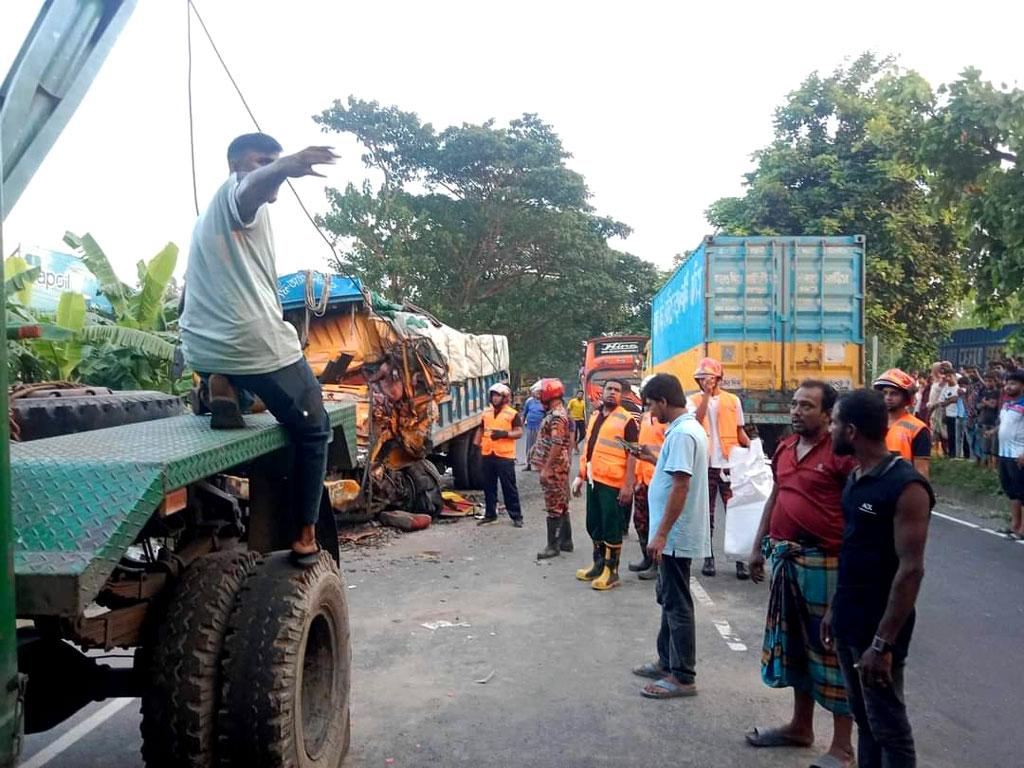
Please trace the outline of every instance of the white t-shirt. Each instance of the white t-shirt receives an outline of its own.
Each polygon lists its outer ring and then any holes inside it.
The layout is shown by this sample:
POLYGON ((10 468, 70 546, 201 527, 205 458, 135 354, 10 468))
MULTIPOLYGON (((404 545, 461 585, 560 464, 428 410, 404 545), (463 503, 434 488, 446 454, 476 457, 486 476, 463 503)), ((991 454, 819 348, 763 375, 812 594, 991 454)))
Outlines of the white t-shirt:
POLYGON ((1005 403, 1002 408, 999 415, 998 436, 998 442, 999 456, 1003 458, 1016 459, 1024 454, 1024 398, 1018 398, 1017 400, 1005 403))
MULTIPOLYGON (((944 384, 939 393, 938 402, 942 402, 952 397, 954 398, 958 396, 959 388, 957 385, 944 384)), ((955 400, 952 404, 945 406, 944 412, 946 417, 951 418, 957 418, 958 409, 955 400)))
MULTIPOLYGON (((709 465, 713 468, 725 468, 730 466, 729 462, 724 455, 718 429, 718 412, 720 399, 718 395, 711 397, 708 409, 708 419, 710 427, 709 450, 709 465)), ((702 394, 698 393, 688 403, 688 411, 695 415, 702 394)), ((741 403, 737 402, 737 427, 744 426, 745 420, 741 403)))
POLYGON ((233 174, 220 188, 194 228, 185 282, 185 306, 180 323, 184 357, 192 369, 203 373, 260 374, 272 372, 296 363, 303 357, 296 329, 284 319, 278 292, 273 242, 267 205, 260 206, 250 224, 242 222, 237 207, 236 195, 239 182, 237 175, 233 174))

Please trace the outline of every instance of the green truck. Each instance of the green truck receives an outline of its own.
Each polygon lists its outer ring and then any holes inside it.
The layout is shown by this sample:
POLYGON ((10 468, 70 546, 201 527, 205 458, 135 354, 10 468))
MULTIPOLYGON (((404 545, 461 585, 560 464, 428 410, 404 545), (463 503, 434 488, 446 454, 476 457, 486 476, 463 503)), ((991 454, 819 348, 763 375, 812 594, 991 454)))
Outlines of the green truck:
MULTIPOLYGON (((140 697, 142 704, 143 757, 147 766, 340 766, 348 747, 351 652, 345 590, 338 563, 337 530, 326 490, 317 534, 324 552, 317 566, 304 572, 289 565, 285 551, 292 537, 286 434, 267 413, 248 417, 245 430, 212 432, 206 420, 184 413, 149 421, 10 444, 6 417, 0 427, 0 550, 6 567, 0 580, 0 766, 17 765, 22 734, 48 730, 93 701, 111 697, 140 697), (113 667, 96 658, 96 649, 134 648, 131 667, 113 667)), ((134 0, 48 0, 0 90, 0 167, 3 181, 0 211, 7 214, 73 113, 134 7, 134 0)), ((356 471, 355 405, 349 403, 327 404, 333 430, 328 469, 336 477, 356 471)), ((8 409, 5 348, 0 348, 0 401, 8 409)), ((8 338, 49 332, 46 328, 7 326, 8 338)))

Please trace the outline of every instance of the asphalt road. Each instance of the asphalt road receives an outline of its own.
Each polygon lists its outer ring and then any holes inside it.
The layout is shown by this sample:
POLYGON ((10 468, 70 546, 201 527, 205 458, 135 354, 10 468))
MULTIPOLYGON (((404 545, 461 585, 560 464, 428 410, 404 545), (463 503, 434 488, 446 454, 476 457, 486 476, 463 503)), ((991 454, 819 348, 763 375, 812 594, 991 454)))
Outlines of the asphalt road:
MULTIPOLYGON (((359 546, 344 556, 354 644, 353 747, 345 766, 652 766, 806 766, 828 741, 830 720, 819 712, 817 749, 749 749, 742 735, 750 726, 780 723, 789 711, 790 693, 766 689, 759 680, 760 637, 767 588, 735 580, 727 562, 717 578, 698 577, 698 697, 658 703, 642 699, 630 666, 651 658, 658 617, 652 585, 627 574, 623 588, 599 594, 572 577, 589 556, 579 503, 573 505, 577 552, 538 564, 533 556, 542 544, 544 527, 535 475, 519 476, 525 504, 526 528, 517 531, 507 522, 479 529, 468 519, 397 538, 384 547, 359 546), (430 630, 422 625, 440 619, 457 625, 430 630)), ((1020 728, 1022 692, 1021 639, 1024 635, 1024 546, 937 516, 931 526, 926 575, 908 669, 907 696, 922 766, 1023 766, 1024 746, 1020 728)), ((26 738, 23 764, 35 768, 141 767, 137 700, 96 703, 53 731, 26 738)), ((973 520, 963 511, 940 505, 938 513, 973 520)), ((626 555, 637 557, 635 540, 626 545, 626 555)))

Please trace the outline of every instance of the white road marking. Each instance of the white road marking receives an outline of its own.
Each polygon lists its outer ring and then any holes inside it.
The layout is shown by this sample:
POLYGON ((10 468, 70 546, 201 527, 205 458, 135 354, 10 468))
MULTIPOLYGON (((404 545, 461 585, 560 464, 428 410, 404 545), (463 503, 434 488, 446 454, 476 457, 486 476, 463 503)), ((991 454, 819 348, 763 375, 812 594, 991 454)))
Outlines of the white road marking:
MULTIPOLYGON (((1008 538, 1006 535, 995 530, 963 520, 959 518, 945 514, 933 511, 933 515, 957 524, 973 529, 1004 539, 1008 538)), ((1018 544, 1024 544, 1024 539, 1019 539, 1014 541, 1018 544)))
POLYGON ((736 651, 743 652, 747 651, 747 647, 737 635, 733 631, 728 622, 723 620, 714 620, 714 625, 730 649, 736 651))
MULTIPOLYGON (((713 620, 714 625, 730 649, 739 652, 744 652, 748 649, 741 639, 732 629, 729 623, 723 620, 713 620)), ((715 604, 711 597, 696 578, 691 577, 690 586, 692 595, 704 607, 713 608, 715 604)))
POLYGON ((981 526, 958 518, 956 517, 933 511, 932 514, 937 517, 971 528, 976 529, 980 528, 981 526))
POLYGON ((112 701, 69 730, 56 740, 38 752, 26 761, 20 764, 20 768, 41 768, 106 721, 122 709, 138 699, 131 698, 117 698, 112 701))
POLYGON ((691 577, 690 584, 691 592, 696 599, 698 603, 706 607, 714 607, 714 602, 713 601, 696 578, 691 577))

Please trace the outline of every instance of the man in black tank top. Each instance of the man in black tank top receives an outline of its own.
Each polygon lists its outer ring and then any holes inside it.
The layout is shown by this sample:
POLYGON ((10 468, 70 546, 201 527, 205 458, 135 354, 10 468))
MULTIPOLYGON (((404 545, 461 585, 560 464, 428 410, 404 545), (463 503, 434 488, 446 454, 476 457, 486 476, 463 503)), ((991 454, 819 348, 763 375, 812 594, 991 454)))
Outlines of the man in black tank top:
POLYGON ((861 466, 851 475, 841 499, 845 524, 836 593, 821 628, 822 640, 827 647, 835 644, 859 733, 858 764, 862 768, 911 768, 916 765, 915 745, 903 698, 903 672, 915 619, 915 604, 924 572, 924 554, 929 520, 935 497, 927 480, 906 461, 886 448, 887 413, 883 397, 873 390, 860 390, 841 396, 832 414, 831 437, 835 454, 855 456, 861 466))

